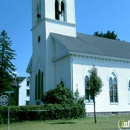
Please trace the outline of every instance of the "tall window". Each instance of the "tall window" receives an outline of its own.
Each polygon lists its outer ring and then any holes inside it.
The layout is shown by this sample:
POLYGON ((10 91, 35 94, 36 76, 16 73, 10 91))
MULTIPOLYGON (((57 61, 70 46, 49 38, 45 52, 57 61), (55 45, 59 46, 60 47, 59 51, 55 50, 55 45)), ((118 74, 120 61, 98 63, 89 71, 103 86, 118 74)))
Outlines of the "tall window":
POLYGON ((61 1, 61 20, 64 21, 65 21, 65 8, 64 3, 65 2, 61 1))
POLYGON ((109 87, 110 101, 112 103, 117 103, 118 101, 118 91, 117 78, 115 74, 113 73, 112 73, 109 79, 109 87))
POLYGON ((37 22, 38 24, 41 20, 41 3, 40 1, 37 5, 37 22))
POLYGON ((128 89, 130 93, 130 79, 129 82, 128 89))
POLYGON ((90 89, 87 84, 88 80, 89 82, 89 77, 87 76, 85 76, 85 98, 86 102, 93 102, 93 98, 92 97, 89 93, 89 89, 90 89))
POLYGON ((30 96, 30 90, 26 90, 26 96, 30 96))
POLYGON ((42 96, 43 92, 43 77, 44 79, 43 75, 43 71, 42 73, 40 69, 38 72, 38 74, 36 74, 35 79, 35 100, 40 100, 42 96))
POLYGON ((130 81, 129 79, 128 87, 128 91, 129 101, 129 105, 130 103, 130 81))
POLYGON ((27 86, 31 85, 30 84, 30 81, 27 81, 27 86))
POLYGON ((40 95, 41 83, 41 71, 39 69, 38 74, 38 99, 40 99, 40 95))
POLYGON ((55 19, 59 20, 59 4, 58 0, 55 0, 55 19))
POLYGON ((26 86, 29 87, 30 85, 30 77, 27 77, 26 82, 26 86))
POLYGON ((55 0, 55 19, 63 21, 65 21, 65 5, 63 1, 64 0, 55 0))
POLYGON ((40 92, 40 99, 42 97, 43 93, 44 89, 43 91, 43 80, 44 82, 43 78, 44 80, 44 75, 42 71, 41 76, 41 81, 40 85, 41 83, 40 92))
POLYGON ((38 82, 37 81, 38 77, 36 73, 35 78, 35 100, 39 99, 38 98, 38 82))

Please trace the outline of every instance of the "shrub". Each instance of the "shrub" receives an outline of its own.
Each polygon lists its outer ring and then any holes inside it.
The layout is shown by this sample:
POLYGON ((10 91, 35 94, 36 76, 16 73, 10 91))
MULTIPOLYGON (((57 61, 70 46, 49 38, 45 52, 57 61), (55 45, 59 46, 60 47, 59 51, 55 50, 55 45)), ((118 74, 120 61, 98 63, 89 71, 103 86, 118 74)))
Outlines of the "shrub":
MULTIPOLYGON (((10 121, 11 123, 16 122, 26 121, 41 120, 45 120, 62 119, 66 119, 75 118, 84 117, 85 115, 85 111, 83 111, 82 107, 79 106, 81 105, 73 104, 75 105, 61 104, 45 104, 47 105, 39 106, 26 106, 22 107, 16 106, 10 106, 10 121)), ((7 123, 8 107, 1 106, 0 109, 0 124, 4 124, 7 123)))
MULTIPOLYGON (((43 94, 42 100, 45 104, 41 106, 40 105, 32 106, 10 106, 10 121, 11 123, 16 122, 26 121, 31 120, 29 121, 36 120, 43 120, 62 119, 67 119, 74 118, 85 117, 85 109, 84 100, 83 98, 79 98, 79 94, 77 89, 76 92, 73 97, 73 95, 72 91, 64 86, 63 84, 59 84, 55 89, 52 89, 47 92, 43 94)), ((0 108, 0 124, 7 123, 7 117, 8 107, 4 107, 2 105, 0 108)))
POLYGON ((64 84, 59 84, 55 89, 51 89, 43 94, 42 99, 43 103, 48 104, 74 104, 74 97, 72 91, 68 88, 63 85, 64 84))

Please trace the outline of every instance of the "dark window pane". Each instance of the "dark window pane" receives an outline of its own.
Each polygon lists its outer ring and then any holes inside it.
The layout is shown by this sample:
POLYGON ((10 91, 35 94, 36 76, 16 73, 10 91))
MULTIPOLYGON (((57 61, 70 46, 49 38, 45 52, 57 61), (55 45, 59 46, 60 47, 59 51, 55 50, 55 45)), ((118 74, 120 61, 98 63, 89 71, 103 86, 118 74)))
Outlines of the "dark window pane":
POLYGON ((128 87, 130 92, 130 79, 129 81, 129 86, 128 87))
POLYGON ((59 5, 58 0, 55 0, 55 19, 59 20, 59 9, 58 11, 59 5))
POLYGON ((85 91, 85 99, 88 100, 89 100, 89 92, 87 88, 85 91))
POLYGON ((27 82, 27 86, 29 86, 30 82, 28 80, 27 82))
POLYGON ((26 96, 29 96, 30 95, 30 91, 28 90, 26 90, 26 96))
POLYGON ((112 85, 113 85, 111 76, 109 79, 109 88, 112 89, 112 85))
POLYGON ((37 97, 37 91, 38 93, 37 89, 38 91, 37 87, 38 88, 37 75, 35 77, 35 100, 39 99, 37 97))

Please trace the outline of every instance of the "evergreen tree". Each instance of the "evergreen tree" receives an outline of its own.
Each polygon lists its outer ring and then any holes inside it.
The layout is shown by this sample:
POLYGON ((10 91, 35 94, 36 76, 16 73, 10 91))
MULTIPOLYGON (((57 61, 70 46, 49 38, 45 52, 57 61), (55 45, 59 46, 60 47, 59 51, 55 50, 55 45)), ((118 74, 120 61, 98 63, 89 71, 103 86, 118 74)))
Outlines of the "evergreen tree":
POLYGON ((0 35, 0 94, 4 93, 3 92, 3 91, 12 89, 11 88, 11 84, 13 81, 13 71, 15 71, 15 67, 12 63, 11 60, 16 59, 14 58, 15 54, 14 51, 15 53, 15 51, 11 49, 11 46, 12 42, 8 36, 7 35, 6 31, 4 30, 3 30, 0 35))
POLYGON ((91 70, 90 77, 88 81, 87 80, 87 85, 89 88, 89 94, 93 97, 94 109, 94 119, 96 124, 97 120, 96 122, 96 117, 95 102, 95 95, 96 97, 99 93, 100 94, 102 87, 103 86, 102 81, 98 75, 97 72, 97 67, 96 69, 94 65, 91 70))
POLYGON ((113 32, 107 31, 107 33, 102 33, 104 32, 98 33, 100 32, 94 32, 94 36, 102 37, 116 40, 119 40, 117 36, 118 35, 114 33, 116 32, 112 31, 113 32))

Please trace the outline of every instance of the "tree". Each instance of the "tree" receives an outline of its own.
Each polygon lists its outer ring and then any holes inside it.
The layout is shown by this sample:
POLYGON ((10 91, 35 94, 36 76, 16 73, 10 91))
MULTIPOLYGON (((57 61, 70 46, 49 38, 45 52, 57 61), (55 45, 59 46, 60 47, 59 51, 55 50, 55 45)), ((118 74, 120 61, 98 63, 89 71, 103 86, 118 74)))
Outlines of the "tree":
POLYGON ((107 33, 104 33, 100 32, 102 33, 96 32, 94 32, 94 36, 102 37, 116 40, 119 40, 117 36, 118 35, 114 33, 116 32, 112 31, 113 32, 107 31, 107 33))
POLYGON ((11 89, 11 84, 13 81, 13 72, 16 70, 14 65, 12 64, 11 60, 16 59, 14 58, 15 54, 14 51, 15 53, 15 51, 11 49, 11 46, 12 42, 8 36, 7 35, 6 31, 4 30, 3 30, 0 35, 0 94, 4 93, 3 92, 3 91, 11 89))
POLYGON ((87 86, 89 87, 89 94, 93 97, 94 109, 94 119, 96 124, 97 120, 96 122, 96 117, 95 102, 95 95, 96 97, 99 93, 100 94, 102 87, 103 86, 102 81, 98 75, 97 72, 97 68, 94 67, 96 66, 93 66, 90 72, 90 77, 87 82, 87 86))
POLYGON ((65 84, 60 83, 55 89, 51 89, 43 94, 42 99, 43 103, 48 104, 73 104, 74 102, 74 97, 72 91, 68 88, 63 85, 65 84))

